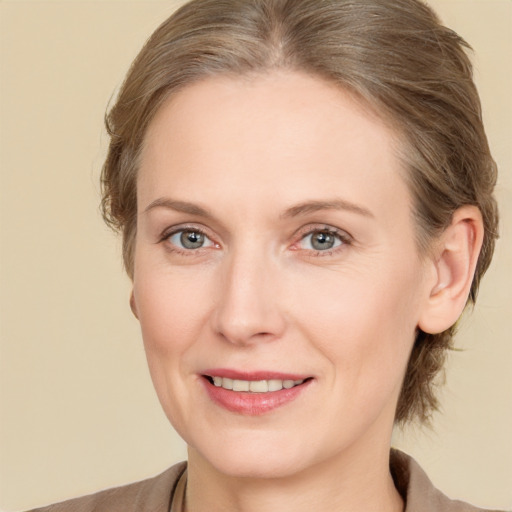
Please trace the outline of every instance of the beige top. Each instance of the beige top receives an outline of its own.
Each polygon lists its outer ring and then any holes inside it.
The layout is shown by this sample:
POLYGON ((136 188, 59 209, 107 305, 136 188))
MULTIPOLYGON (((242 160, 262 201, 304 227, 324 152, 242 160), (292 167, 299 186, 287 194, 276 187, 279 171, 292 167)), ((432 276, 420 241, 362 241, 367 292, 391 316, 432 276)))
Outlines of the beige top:
MULTIPOLYGON (((181 512, 185 496, 186 482, 186 463, 182 462, 172 467, 163 473, 150 479, 120 487, 106 490, 95 494, 36 509, 30 512, 181 512)), ((425 473, 413 459, 406 454, 392 449, 390 461, 391 472, 398 490, 406 503, 405 512, 492 512, 487 509, 480 509, 463 502, 451 500, 433 486, 425 473)))

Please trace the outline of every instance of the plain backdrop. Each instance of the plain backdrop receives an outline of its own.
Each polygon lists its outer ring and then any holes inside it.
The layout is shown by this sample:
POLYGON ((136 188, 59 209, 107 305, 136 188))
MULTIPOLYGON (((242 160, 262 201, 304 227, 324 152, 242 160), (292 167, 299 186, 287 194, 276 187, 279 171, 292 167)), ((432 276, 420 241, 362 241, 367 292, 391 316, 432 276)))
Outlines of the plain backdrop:
MULTIPOLYGON (((9 511, 25 509, 150 476, 185 457, 185 447, 169 425, 157 401, 146 366, 138 325, 127 307, 130 285, 122 270, 119 241, 103 226, 99 212, 98 176, 108 141, 102 125, 105 109, 142 43, 181 1, 19 1, 0 1, 1 74, 0 291, 0 510, 9 511)), ((451 354, 440 413, 436 416, 433 430, 410 429, 395 435, 395 445, 415 455, 435 483, 449 495, 490 507, 512 509, 512 350, 510 322, 512 315, 512 8, 511 0, 431 0, 445 22, 473 44, 476 71, 490 143, 501 172, 497 192, 501 208, 501 237, 492 268, 485 277, 476 310, 464 320, 456 345, 464 350, 451 354)))

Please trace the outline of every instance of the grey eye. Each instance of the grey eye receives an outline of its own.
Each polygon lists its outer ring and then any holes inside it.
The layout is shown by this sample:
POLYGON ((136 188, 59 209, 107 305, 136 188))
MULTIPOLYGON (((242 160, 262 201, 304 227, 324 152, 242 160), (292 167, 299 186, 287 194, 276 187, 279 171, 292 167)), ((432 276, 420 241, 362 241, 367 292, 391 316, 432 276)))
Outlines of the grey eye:
POLYGON ((191 250, 212 246, 213 242, 201 232, 196 230, 189 229, 187 230, 182 230, 175 233, 169 237, 169 241, 174 245, 180 248, 191 250))
POLYGON ((322 231, 315 231, 305 236, 301 241, 301 248, 306 249, 321 251, 329 250, 335 248, 339 246, 343 243, 339 235, 336 234, 329 231, 324 230, 322 231))
POLYGON ((180 236, 180 241, 183 246, 188 249, 195 249, 203 246, 204 240, 204 236, 202 233, 187 231, 189 232, 182 232, 180 236))

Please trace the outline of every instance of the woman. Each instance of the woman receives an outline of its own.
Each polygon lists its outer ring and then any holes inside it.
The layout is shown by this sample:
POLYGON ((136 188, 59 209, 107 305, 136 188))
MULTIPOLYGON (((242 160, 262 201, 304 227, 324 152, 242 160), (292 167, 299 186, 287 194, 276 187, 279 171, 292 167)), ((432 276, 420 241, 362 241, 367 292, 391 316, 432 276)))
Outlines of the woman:
POLYGON ((196 0, 183 7, 154 33, 133 64, 107 121, 111 142, 102 178, 106 222, 122 232, 125 267, 134 284, 130 305, 141 326, 151 376, 165 413, 188 445, 188 461, 151 480, 57 505, 48 510, 240 510, 380 510, 384 511, 477 510, 437 492, 413 459, 389 449, 393 424, 428 419, 437 405, 432 380, 441 368, 458 319, 467 304, 475 301, 479 281, 491 261, 497 230, 497 213, 493 192, 497 174, 482 125, 479 102, 463 40, 441 24, 427 7, 415 0, 380 1, 316 0, 196 0))

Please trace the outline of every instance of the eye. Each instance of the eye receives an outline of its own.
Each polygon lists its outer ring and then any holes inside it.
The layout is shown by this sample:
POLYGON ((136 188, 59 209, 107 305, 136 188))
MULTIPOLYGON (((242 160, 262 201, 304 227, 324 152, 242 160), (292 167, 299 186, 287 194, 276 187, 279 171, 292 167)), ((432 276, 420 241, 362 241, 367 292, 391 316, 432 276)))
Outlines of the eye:
POLYGON ((204 233, 197 229, 183 229, 173 233, 166 238, 173 245, 180 249, 191 250, 214 246, 214 244, 204 233))
POLYGON ((334 249, 340 246, 346 242, 341 235, 334 231, 324 229, 322 230, 315 230, 305 235, 300 241, 299 245, 301 249, 320 251, 326 251, 334 249))

